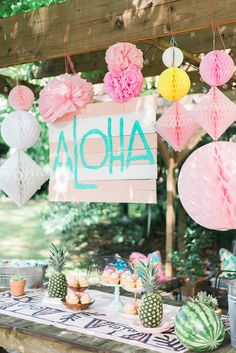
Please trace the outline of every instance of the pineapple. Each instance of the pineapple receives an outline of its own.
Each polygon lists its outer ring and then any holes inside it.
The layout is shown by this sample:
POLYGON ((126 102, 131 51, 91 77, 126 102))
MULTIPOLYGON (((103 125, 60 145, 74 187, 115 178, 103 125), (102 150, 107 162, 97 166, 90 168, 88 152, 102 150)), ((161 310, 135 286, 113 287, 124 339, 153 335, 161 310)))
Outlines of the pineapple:
POLYGON ((163 305, 161 296, 158 293, 159 282, 157 278, 157 274, 156 267, 151 263, 146 264, 138 260, 137 270, 141 277, 142 282, 146 291, 146 292, 142 297, 140 306, 139 311, 139 317, 144 327, 151 328, 157 327, 160 323, 163 317, 163 305))
POLYGON ((48 289, 49 297, 54 298, 63 298, 66 296, 67 292, 67 283, 65 274, 62 271, 64 267, 66 262, 65 255, 65 249, 62 243, 57 247, 53 244, 52 243, 49 250, 50 252, 50 259, 49 263, 53 266, 54 270, 49 279, 49 284, 48 289))

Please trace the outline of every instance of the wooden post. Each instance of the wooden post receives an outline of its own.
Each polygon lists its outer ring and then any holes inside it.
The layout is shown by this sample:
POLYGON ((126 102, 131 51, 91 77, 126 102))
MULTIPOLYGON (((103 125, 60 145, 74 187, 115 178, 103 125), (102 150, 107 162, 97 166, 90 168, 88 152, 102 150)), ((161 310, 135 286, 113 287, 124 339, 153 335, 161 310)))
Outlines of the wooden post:
POLYGON ((186 228, 186 212, 181 203, 182 202, 179 202, 178 207, 178 250, 180 251, 184 249, 184 235, 186 228))
POLYGON ((173 250, 173 240, 175 231, 176 221, 175 209, 176 187, 176 183, 175 170, 176 166, 175 161, 175 154, 173 150, 171 150, 169 158, 169 163, 167 171, 167 178, 166 185, 167 193, 166 216, 166 266, 165 270, 168 277, 172 277, 173 272, 172 267, 171 258, 173 250))

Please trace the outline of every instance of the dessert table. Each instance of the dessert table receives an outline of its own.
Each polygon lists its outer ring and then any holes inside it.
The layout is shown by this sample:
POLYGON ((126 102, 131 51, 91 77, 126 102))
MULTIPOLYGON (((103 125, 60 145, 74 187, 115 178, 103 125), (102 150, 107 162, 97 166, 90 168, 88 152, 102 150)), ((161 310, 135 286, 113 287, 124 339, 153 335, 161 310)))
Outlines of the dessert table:
MULTIPOLYGON (((16 299, 11 297, 9 293, 5 292, 0 294, 0 345, 4 348, 0 349, 0 353, 6 348, 25 353, 83 353, 87 352, 108 353, 152 353, 157 352, 161 353, 182 352, 187 352, 178 340, 174 333, 171 323, 175 314, 178 309, 175 302, 167 302, 164 308, 164 314, 166 311, 166 322, 161 329, 153 329, 149 331, 138 324, 137 317, 109 311, 107 308, 109 301, 112 300, 112 295, 101 291, 90 290, 90 295, 95 298, 95 302, 93 306, 87 310, 79 312, 66 308, 58 301, 47 298, 43 290, 37 290, 33 291, 28 291, 25 296, 16 299)), ((215 351, 218 353, 235 353, 235 351, 230 345, 227 338, 222 347, 215 351)), ((130 298, 122 297, 122 300, 134 300, 130 298)))

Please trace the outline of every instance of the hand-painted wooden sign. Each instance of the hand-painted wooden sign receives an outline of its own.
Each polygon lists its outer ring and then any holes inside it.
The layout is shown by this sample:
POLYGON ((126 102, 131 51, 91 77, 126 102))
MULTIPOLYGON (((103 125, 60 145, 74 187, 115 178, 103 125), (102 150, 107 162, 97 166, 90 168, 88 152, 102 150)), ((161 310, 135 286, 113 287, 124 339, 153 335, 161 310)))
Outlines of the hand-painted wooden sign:
POLYGON ((154 124, 156 120, 156 96, 146 96, 134 99, 124 104, 110 102, 89 104, 81 116, 60 119, 50 127, 49 133, 50 143, 50 167, 51 165, 49 196, 51 201, 94 202, 117 202, 156 203, 157 154, 157 136, 154 130, 154 124))

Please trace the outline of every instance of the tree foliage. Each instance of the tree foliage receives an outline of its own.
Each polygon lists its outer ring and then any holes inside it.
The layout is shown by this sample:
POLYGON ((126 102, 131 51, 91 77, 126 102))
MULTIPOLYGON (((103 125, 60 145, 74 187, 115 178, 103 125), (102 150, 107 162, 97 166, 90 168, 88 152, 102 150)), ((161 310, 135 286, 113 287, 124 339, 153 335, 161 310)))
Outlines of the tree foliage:
POLYGON ((66 1, 64 0, 18 0, 20 1, 14 0, 1 0, 0 9, 0 18, 9 17, 15 15, 33 10, 35 10, 41 7, 53 5, 59 3, 66 1))

